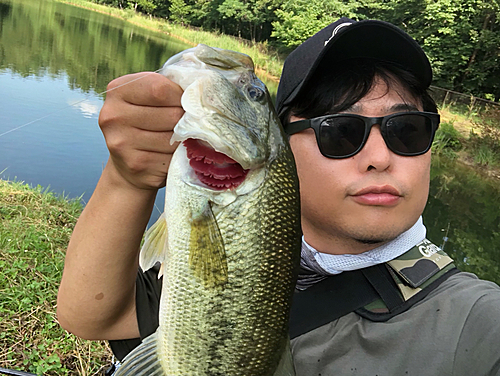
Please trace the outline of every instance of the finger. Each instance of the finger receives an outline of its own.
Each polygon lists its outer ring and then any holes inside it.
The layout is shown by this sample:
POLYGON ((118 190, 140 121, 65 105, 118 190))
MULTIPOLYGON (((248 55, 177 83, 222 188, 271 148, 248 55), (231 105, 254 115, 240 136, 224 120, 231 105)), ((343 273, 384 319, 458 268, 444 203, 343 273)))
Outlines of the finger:
POLYGON ((142 106, 137 106, 131 105, 123 108, 121 116, 125 117, 130 123, 130 125, 136 128, 151 131, 171 131, 179 121, 184 114, 182 107, 154 107, 154 108, 142 106))
POLYGON ((108 96, 116 96, 129 103, 137 105, 150 106, 181 106, 180 100, 183 92, 182 88, 164 76, 160 74, 152 72, 141 72, 120 77, 110 82, 108 86, 108 96))
POLYGON ((103 131, 116 126, 123 128, 132 127, 152 131, 171 131, 185 112, 181 107, 151 107, 134 105, 110 98, 109 100, 107 99, 101 110, 99 117, 99 124, 103 131))
POLYGON ((171 154, 175 151, 177 144, 171 144, 171 139, 173 135, 173 131, 158 132, 160 131, 148 131, 136 128, 117 125, 103 128, 103 132, 107 146, 111 154, 121 155, 126 159, 130 158, 129 153, 136 150, 149 151, 160 153, 171 154))
MULTIPOLYGON (((176 150, 178 143, 171 143, 171 139, 173 135, 173 131, 165 132, 155 132, 139 130, 136 129, 131 131, 130 138, 126 138, 129 140, 133 140, 131 144, 131 149, 142 151, 159 153, 166 154, 172 154, 176 150)), ((122 135, 117 137, 123 137, 122 135)))
POLYGON ((135 145, 135 149, 142 151, 152 152, 164 154, 173 154, 177 148, 180 142, 171 143, 171 139, 173 135, 173 132, 144 132, 141 136, 137 141, 135 145))

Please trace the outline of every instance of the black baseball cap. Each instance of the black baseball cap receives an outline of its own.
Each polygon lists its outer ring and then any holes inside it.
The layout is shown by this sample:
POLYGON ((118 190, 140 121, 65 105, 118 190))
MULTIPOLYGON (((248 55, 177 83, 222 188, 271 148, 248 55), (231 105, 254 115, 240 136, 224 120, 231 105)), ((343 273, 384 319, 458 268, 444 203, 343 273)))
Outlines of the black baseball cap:
POLYGON ((289 55, 285 61, 276 97, 276 110, 280 116, 291 102, 298 96, 305 85, 317 71, 336 63, 355 58, 368 58, 395 64, 410 72, 427 88, 432 80, 432 70, 428 59, 423 50, 414 39, 401 29, 387 22, 375 20, 364 20, 359 22, 346 18, 341 18, 323 29, 305 41, 293 51, 289 55))

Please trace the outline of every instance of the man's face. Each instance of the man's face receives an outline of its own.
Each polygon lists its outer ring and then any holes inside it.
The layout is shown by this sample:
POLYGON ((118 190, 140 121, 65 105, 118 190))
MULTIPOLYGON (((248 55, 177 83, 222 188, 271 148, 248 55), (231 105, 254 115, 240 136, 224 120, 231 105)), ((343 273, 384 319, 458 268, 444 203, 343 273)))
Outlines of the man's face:
MULTIPOLYGON (((372 128, 366 144, 360 152, 352 157, 344 159, 330 159, 323 156, 319 150, 313 129, 307 129, 290 137, 290 142, 296 161, 301 193, 302 224, 305 240, 318 251, 336 254, 365 252, 393 239, 413 225, 422 213, 428 197, 430 173, 430 151, 423 155, 410 157, 396 155, 388 149, 381 135, 379 124, 372 128)), ((347 112, 370 117, 379 117, 401 111, 402 106, 412 106, 421 111, 423 106, 404 90, 396 87, 389 90, 383 81, 378 80, 370 92, 347 112)), ((301 120, 292 116, 290 121, 301 120)))

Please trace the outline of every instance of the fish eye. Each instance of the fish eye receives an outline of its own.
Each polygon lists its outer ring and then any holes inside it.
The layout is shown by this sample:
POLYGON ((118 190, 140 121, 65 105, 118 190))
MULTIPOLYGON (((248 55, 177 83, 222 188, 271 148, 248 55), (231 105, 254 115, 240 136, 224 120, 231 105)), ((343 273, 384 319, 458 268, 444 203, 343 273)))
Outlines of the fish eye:
POLYGON ((265 93, 264 92, 263 90, 259 88, 254 86, 250 86, 248 89, 248 93, 251 99, 257 101, 263 97, 265 93))

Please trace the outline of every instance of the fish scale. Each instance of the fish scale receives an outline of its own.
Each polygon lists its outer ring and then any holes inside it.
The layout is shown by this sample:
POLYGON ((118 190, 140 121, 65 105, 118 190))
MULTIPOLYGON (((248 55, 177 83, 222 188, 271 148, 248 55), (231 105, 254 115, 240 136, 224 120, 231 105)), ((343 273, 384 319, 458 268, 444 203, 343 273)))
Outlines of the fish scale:
POLYGON ((288 317, 300 254, 301 238, 298 183, 293 157, 286 138, 278 122, 264 86, 254 75, 250 59, 245 55, 200 45, 166 62, 165 75, 175 81, 181 72, 183 87, 194 113, 186 106, 186 113, 174 130, 174 140, 198 139, 250 170, 241 185, 225 190, 214 190, 198 181, 190 169, 187 148, 181 144, 174 153, 168 173, 164 215, 149 231, 141 255, 141 268, 146 269, 158 261, 162 262, 163 281, 158 331, 143 341, 147 351, 136 349, 127 356, 117 375, 131 375, 145 363, 156 365, 153 374, 175 376, 294 376, 288 336, 288 317), (225 112, 206 108, 206 116, 199 116, 205 103, 225 103, 224 108, 229 108, 235 95, 239 95, 228 119, 218 122, 225 112), (202 76, 206 86, 201 93, 198 86, 195 92, 210 99, 201 97, 198 104, 190 91, 190 84, 197 85, 199 81, 186 79, 187 74, 202 76), (265 93, 265 97, 258 97, 254 92, 265 93), (220 69, 225 63, 231 69, 220 69), (250 98, 248 92, 255 87, 250 98), (178 64, 184 68, 176 71, 178 64))

